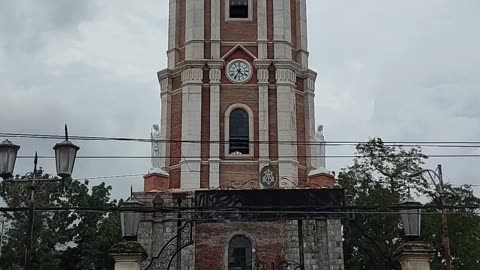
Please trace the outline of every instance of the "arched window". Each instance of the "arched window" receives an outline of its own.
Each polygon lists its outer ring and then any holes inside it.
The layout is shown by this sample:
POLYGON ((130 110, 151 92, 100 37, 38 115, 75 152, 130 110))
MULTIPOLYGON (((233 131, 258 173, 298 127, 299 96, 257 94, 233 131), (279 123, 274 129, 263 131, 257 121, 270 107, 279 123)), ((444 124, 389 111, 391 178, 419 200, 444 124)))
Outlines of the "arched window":
POLYGON ((229 244, 228 255, 228 270, 252 270, 252 244, 250 240, 246 237, 242 235, 238 235, 231 239, 229 244))
POLYGON ((229 121, 229 154, 243 154, 247 155, 250 151, 249 146, 249 136, 250 132, 249 121, 249 116, 247 112, 242 109, 238 108, 233 110, 230 114, 229 121))
POLYGON ((230 4, 229 8, 229 12, 230 18, 241 18, 239 19, 249 18, 249 0, 229 0, 230 4))

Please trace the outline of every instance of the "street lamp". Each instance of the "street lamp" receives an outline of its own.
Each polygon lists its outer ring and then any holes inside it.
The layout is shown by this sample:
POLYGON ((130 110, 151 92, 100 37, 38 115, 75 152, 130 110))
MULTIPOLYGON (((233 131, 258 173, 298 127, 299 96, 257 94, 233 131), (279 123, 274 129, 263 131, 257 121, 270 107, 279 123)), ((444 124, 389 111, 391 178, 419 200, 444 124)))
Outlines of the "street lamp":
MULTIPOLYGON (((25 269, 27 270, 31 269, 34 237, 33 239, 34 226, 35 198, 36 181, 44 182, 51 181, 59 181, 56 179, 35 179, 37 176, 37 154, 35 154, 34 165, 33 179, 20 179, 16 180, 10 179, 13 177, 14 167, 18 151, 20 146, 14 144, 8 140, 6 140, 0 144, 0 175, 5 181, 5 183, 26 182, 31 184, 30 189, 29 218, 29 229, 27 233, 28 239, 25 252, 25 269)), ((77 152, 80 148, 68 140, 68 132, 67 125, 65 125, 65 141, 54 145, 57 174, 59 176, 63 179, 70 177, 72 174, 77 152)))
POLYGON ((134 196, 132 192, 130 197, 126 201, 122 203, 120 207, 121 213, 120 212, 121 223, 122 235, 125 240, 131 240, 136 241, 142 213, 135 211, 135 209, 143 206, 143 203, 139 202, 134 196))
POLYGON ((401 208, 400 211, 401 218, 402 218, 405 235, 409 240, 417 240, 420 238, 421 226, 421 209, 422 203, 415 201, 409 194, 408 198, 399 204, 401 208))
POLYGON ((0 177, 7 179, 14 175, 13 174, 15 163, 17 156, 18 151, 20 148, 20 146, 14 144, 10 141, 7 139, 0 144, 0 177))
MULTIPOLYGON (((53 148, 55 151, 55 155, 57 175, 63 179, 71 176, 73 171, 77 153, 80 148, 68 140, 68 133, 67 126, 65 126, 65 141, 56 144, 53 148)), ((20 146, 13 144, 10 140, 6 140, 0 144, 0 176, 6 180, 10 179, 13 175, 14 169, 18 151, 20 148, 20 146)))
POLYGON ((68 130, 65 124, 65 141, 61 143, 57 143, 53 148, 55 150, 56 168, 58 177, 59 176, 62 178, 66 178, 72 175, 74 165, 77 153, 80 148, 68 140, 68 130))

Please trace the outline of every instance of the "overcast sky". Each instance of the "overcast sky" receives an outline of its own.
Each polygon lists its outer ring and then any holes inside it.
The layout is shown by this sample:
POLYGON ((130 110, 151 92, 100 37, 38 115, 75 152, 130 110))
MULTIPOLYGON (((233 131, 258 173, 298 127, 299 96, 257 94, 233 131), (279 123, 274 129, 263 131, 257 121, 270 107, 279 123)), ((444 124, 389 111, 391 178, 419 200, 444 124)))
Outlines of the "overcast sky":
MULTIPOLYGON (((309 43, 311 68, 318 72, 316 104, 317 124, 324 123, 327 140, 364 140, 377 135, 387 141, 480 141, 480 0, 417 0, 395 1, 373 0, 309 0, 308 4, 309 20, 309 43)), ((156 72, 166 67, 168 0, 67 1, 61 0, 0 0, 0 132, 63 134, 63 123, 68 123, 71 135, 149 138, 151 125, 160 121, 160 101, 156 72)), ((147 173, 150 160, 81 160, 76 163, 74 178, 147 173)), ((80 155, 150 155, 150 145, 141 143, 89 142, 79 141, 80 155)), ((480 183, 477 169, 480 159, 432 159, 428 164, 432 167, 441 162, 447 177, 454 183, 480 183)), ((20 155, 32 155, 37 149, 40 155, 53 155, 52 146, 58 141, 11 139, 21 146, 20 155)), ((143 178, 139 176, 105 180, 113 186, 114 197, 126 197, 131 183, 137 191, 143 189, 143 178)), ((479 149, 423 149, 426 154, 480 154, 479 149)), ((328 159, 329 168, 336 171, 351 164, 351 159, 328 159)), ((24 173, 32 168, 32 159, 22 159, 17 162, 16 173, 24 173)), ((352 149, 330 147, 327 154, 352 154, 352 149)), ((39 162, 49 172, 55 172, 54 160, 46 159, 39 162)))

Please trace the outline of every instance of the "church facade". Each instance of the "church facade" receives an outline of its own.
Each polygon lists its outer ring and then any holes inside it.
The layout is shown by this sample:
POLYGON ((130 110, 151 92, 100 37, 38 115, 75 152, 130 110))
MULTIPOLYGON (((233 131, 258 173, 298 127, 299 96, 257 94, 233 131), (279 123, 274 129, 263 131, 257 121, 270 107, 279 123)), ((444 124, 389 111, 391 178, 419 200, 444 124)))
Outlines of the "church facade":
POLYGON ((144 191, 135 195, 147 207, 179 210, 175 212, 150 213, 143 216, 138 239, 150 255, 145 266, 151 269, 167 269, 169 264, 177 269, 343 269, 343 257, 341 223, 341 215, 320 213, 314 209, 340 208, 344 205, 343 191, 334 189, 334 177, 326 168, 322 126, 316 131, 314 103, 316 73, 308 68, 306 0, 169 0, 168 67, 158 73, 161 99, 161 123, 152 131, 152 169, 144 178, 144 191))

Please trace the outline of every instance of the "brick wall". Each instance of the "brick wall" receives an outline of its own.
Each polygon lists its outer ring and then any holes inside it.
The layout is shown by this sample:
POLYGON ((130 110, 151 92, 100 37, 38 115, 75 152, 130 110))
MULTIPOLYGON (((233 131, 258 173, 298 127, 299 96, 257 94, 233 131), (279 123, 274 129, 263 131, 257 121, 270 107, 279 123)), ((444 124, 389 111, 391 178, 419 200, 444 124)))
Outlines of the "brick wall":
POLYGON ((186 10, 186 1, 184 0, 181 0, 177 1, 177 17, 176 15, 177 21, 177 41, 176 43, 179 50, 179 55, 177 62, 178 63, 184 60, 185 58, 185 52, 184 48, 185 38, 185 32, 186 10))
POLYGON ((254 5, 252 10, 253 12, 253 16, 251 21, 231 21, 225 20, 226 15, 225 12, 225 1, 221 0, 221 10, 220 8, 221 16, 221 23, 222 21, 221 30, 221 37, 222 41, 229 41, 252 42, 257 42, 257 10, 256 1, 253 1, 254 5))
MULTIPOLYGON (((195 270, 225 270, 228 256, 228 244, 233 237, 240 234, 245 236, 251 240, 254 251, 253 256, 255 260, 270 264, 274 262, 277 266, 284 261, 292 261, 300 263, 303 256, 305 270, 318 270, 322 269, 335 270, 344 270, 341 220, 333 219, 327 220, 302 220, 302 234, 299 235, 299 223, 296 219, 291 221, 283 220, 264 222, 230 222, 196 223, 193 230, 194 244, 181 251, 182 269, 195 270), (303 254, 301 254, 300 246, 303 246, 303 254)), ((144 267, 150 262, 152 257, 157 256, 162 247, 176 234, 176 221, 171 220, 172 216, 164 214, 144 214, 139 230, 138 240, 148 253, 149 259, 144 263, 144 267)), ((148 207, 159 207, 176 206, 178 202, 177 197, 184 197, 181 207, 190 206, 193 193, 165 193, 135 193, 136 198, 142 202, 148 207), (157 202, 162 201, 160 206, 157 202)), ((153 270, 159 269, 159 262, 155 261, 153 270)), ((171 266, 175 269, 176 257, 171 266)), ((188 219, 188 215, 183 217, 188 219)))
MULTIPOLYGON (((238 164, 221 164, 220 169, 221 174, 220 175, 220 186, 227 186, 227 187, 231 186, 232 182, 241 183, 246 183, 253 179, 259 179, 259 169, 258 164, 247 164, 243 163, 243 164, 239 162, 238 164)), ((243 187, 246 188, 248 187, 243 187)))

